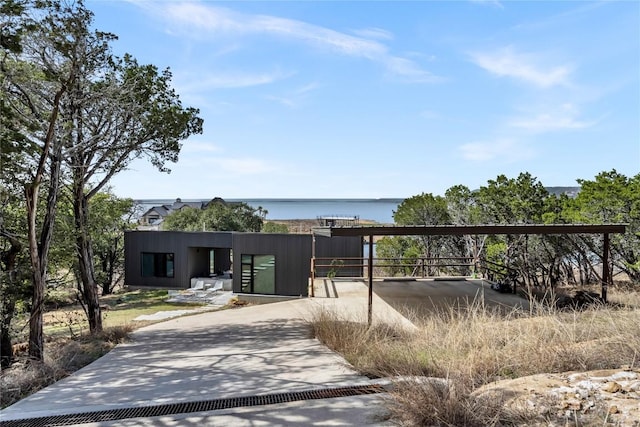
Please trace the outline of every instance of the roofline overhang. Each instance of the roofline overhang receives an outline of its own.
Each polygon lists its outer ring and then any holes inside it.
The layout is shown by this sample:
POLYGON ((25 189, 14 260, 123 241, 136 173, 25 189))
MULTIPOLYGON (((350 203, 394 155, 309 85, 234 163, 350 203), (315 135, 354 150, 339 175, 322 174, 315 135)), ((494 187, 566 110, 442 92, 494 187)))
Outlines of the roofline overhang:
POLYGON ((355 226, 319 227, 312 229, 314 235, 329 237, 344 236, 395 236, 418 235, 486 235, 529 234, 549 235, 554 234, 595 234, 624 233, 628 224, 533 224, 499 225, 419 225, 397 226, 355 226))

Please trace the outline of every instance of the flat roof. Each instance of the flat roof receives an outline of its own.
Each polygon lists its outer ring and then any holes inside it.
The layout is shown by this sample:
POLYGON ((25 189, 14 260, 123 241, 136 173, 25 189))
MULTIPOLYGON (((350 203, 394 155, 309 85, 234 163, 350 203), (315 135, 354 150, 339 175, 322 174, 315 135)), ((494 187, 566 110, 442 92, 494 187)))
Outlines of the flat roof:
POLYGON ((397 226, 347 226, 317 227, 312 229, 313 233, 320 236, 332 237, 337 236, 389 236, 412 235, 493 235, 516 234, 589 234, 624 233, 628 224, 533 224, 499 225, 419 225, 397 226))

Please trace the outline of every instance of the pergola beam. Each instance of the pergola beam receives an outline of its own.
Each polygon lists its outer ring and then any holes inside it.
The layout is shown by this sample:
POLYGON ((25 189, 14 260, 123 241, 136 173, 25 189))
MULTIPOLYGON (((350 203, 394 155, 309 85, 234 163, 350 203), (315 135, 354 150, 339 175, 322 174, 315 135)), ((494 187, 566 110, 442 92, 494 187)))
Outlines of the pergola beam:
POLYGON ((604 234, 603 251, 602 286, 601 297, 603 302, 607 302, 607 290, 610 273, 609 262, 610 242, 609 233, 624 233, 628 224, 518 224, 514 225, 423 225, 401 226, 355 226, 321 227, 312 229, 312 234, 326 237, 343 236, 369 236, 368 277, 369 286, 368 293, 368 322, 370 326, 372 322, 373 279, 373 236, 434 235, 508 235, 512 234, 521 235, 535 234, 540 235, 567 234, 604 234))
POLYGON ((595 234, 624 233, 626 224, 520 224, 516 225, 423 225, 401 226, 374 226, 324 227, 314 228, 312 233, 327 237, 342 236, 391 236, 414 235, 494 235, 517 234, 537 234, 541 235, 556 234, 595 234))

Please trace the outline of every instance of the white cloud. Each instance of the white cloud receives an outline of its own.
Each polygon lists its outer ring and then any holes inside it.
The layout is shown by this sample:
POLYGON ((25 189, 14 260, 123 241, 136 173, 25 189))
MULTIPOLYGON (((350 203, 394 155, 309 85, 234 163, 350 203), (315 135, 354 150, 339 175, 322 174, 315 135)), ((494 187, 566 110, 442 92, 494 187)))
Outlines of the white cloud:
POLYGON ((568 130, 583 129, 594 125, 596 122, 591 122, 579 121, 570 117, 560 117, 549 114, 541 114, 531 118, 525 118, 513 120, 510 124, 513 127, 521 128, 535 132, 545 132, 559 130, 568 130))
POLYGON ((500 139, 490 142, 476 142, 465 144, 459 147, 459 151, 464 159, 477 162, 486 162, 496 160, 500 160, 508 162, 512 162, 523 159, 530 158, 533 154, 532 150, 528 147, 512 139, 500 139))
POLYGON ((287 79, 296 73, 290 72, 286 73, 278 71, 273 72, 253 73, 244 73, 240 72, 228 73, 200 73, 197 75, 181 75, 179 80, 176 84, 181 90, 189 92, 195 91, 200 92, 205 89, 214 89, 237 88, 249 87, 269 84, 278 81, 287 79))
POLYGON ((348 35, 329 29, 317 26, 300 21, 265 15, 255 15, 238 13, 229 9, 206 4, 179 2, 161 3, 158 7, 165 7, 161 12, 167 20, 191 34, 202 35, 203 30, 210 33, 231 34, 259 34, 264 33, 283 36, 304 41, 331 48, 341 53, 363 57, 372 57, 386 52, 386 47, 378 42, 348 35))
POLYGON ((366 28, 364 29, 353 30, 353 33, 361 37, 372 39, 385 40, 392 40, 394 37, 392 33, 386 30, 379 28, 366 28))
POLYGON ((413 82, 424 83, 435 83, 443 81, 445 79, 434 75, 422 69, 414 62, 405 58, 397 57, 387 57, 384 61, 390 71, 413 82))
POLYGON ((320 87, 319 83, 313 82, 298 88, 282 96, 270 95, 265 98, 279 103, 288 107, 293 108, 297 107, 308 97, 310 93, 314 91, 320 87))
POLYGON ((575 130, 584 129, 595 125, 598 121, 586 121, 577 119, 579 114, 578 109, 572 104, 566 103, 558 107, 554 108, 550 111, 536 112, 523 117, 511 119, 508 124, 511 127, 523 129, 533 133, 539 133, 566 130, 575 130))
POLYGON ((392 35, 381 28, 362 30, 359 37, 301 21, 265 15, 242 14, 229 9, 202 3, 170 2, 160 2, 152 4, 143 4, 146 9, 153 9, 178 30, 200 39, 214 35, 268 35, 295 40, 344 55, 366 59, 383 64, 392 72, 399 75, 412 82, 434 82, 439 80, 430 73, 424 70, 414 61, 391 54, 387 46, 375 39, 387 39, 392 35))
POLYGON ((515 52, 511 46, 498 51, 482 53, 475 53, 471 54, 472 61, 477 65, 495 75, 502 77, 511 77, 543 88, 547 88, 558 85, 563 85, 568 84, 568 79, 572 69, 568 65, 544 66, 540 65, 539 62, 544 62, 539 55, 515 52))

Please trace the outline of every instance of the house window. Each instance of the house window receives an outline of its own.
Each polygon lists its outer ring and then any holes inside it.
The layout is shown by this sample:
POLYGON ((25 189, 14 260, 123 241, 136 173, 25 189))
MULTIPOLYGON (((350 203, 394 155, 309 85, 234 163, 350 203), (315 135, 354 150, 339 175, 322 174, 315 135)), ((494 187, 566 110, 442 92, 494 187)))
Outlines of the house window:
POLYGON ((163 277, 174 278, 174 253, 156 253, 142 252, 142 277, 163 277))
POLYGON ((217 272, 215 266, 215 250, 210 248, 209 253, 209 275, 212 276, 217 274, 217 272))
POLYGON ((275 255, 263 255, 241 254, 241 292, 245 293, 268 294, 275 294, 275 255))

